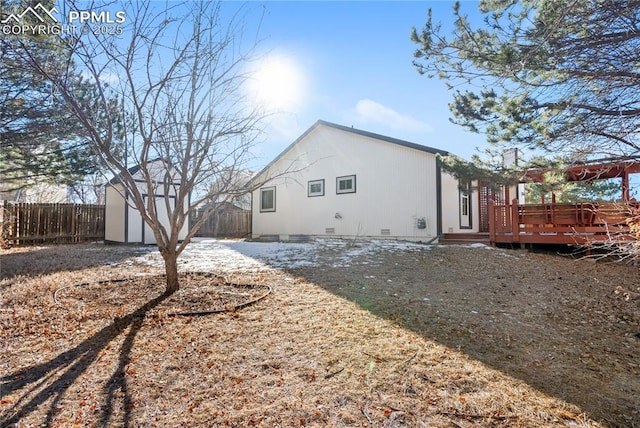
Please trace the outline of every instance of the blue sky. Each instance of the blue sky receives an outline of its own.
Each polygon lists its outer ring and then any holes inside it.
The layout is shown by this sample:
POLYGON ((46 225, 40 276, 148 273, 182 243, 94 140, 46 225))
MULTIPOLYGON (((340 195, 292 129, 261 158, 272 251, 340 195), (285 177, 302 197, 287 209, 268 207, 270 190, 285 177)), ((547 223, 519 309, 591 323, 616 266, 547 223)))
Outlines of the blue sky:
MULTIPOLYGON (((284 58, 294 66, 302 77, 300 100, 286 112, 273 117, 265 135, 265 142, 256 148, 257 165, 261 166, 269 162, 316 121, 321 119, 445 150, 468 159, 487 143, 484 135, 472 133, 450 122, 451 115, 448 106, 453 96, 443 81, 419 75, 412 63, 414 52, 417 46, 410 39, 411 28, 423 29, 429 7, 433 10, 433 19, 445 29, 453 26, 453 1, 441 0, 421 1, 270 1, 263 3, 252 2, 258 12, 264 6, 260 35, 265 38, 261 48, 278 58, 284 58)), ((461 10, 473 20, 480 17, 476 0, 461 1, 461 10)), ((633 174, 632 187, 637 188, 640 174, 633 174)))
MULTIPOLYGON (((226 13, 233 14, 239 11, 246 24, 243 40, 260 40, 255 54, 274 69, 266 87, 276 87, 262 100, 280 112, 271 116, 266 124, 262 143, 255 147, 256 160, 249 167, 260 170, 306 130, 320 119, 449 151, 468 159, 485 141, 484 136, 471 133, 451 123, 448 105, 452 97, 444 82, 419 75, 412 63, 416 45, 409 39, 412 26, 420 30, 425 23, 428 9, 434 9, 434 20, 442 22, 444 28, 452 26, 452 0, 403 1, 310 1, 223 0, 223 20, 226 13)), ((189 1, 183 4, 175 0, 151 0, 160 10, 169 6, 175 18, 188 14, 189 1)), ((462 1, 462 11, 477 15, 477 1, 462 1)), ((72 8, 67 0, 57 0, 58 10, 63 17, 72 8)), ((98 11, 90 0, 80 0, 74 8, 98 11)), ((115 16, 122 3, 117 0, 104 7, 115 16)), ((121 40, 128 41, 126 33, 121 40)))
MULTIPOLYGON (((264 143, 257 148, 258 163, 267 163, 317 120, 321 119, 446 150, 468 159, 485 140, 483 136, 467 132, 462 128, 449 122, 450 113, 448 107, 451 95, 442 81, 419 75, 412 63, 416 46, 409 38, 411 27, 421 28, 426 21, 427 9, 434 8, 434 18, 446 24, 452 20, 451 1, 417 1, 397 2, 375 1, 321 1, 274 1, 263 3, 250 3, 253 19, 263 18, 259 35, 264 39, 259 47, 269 57, 278 58, 296 71, 287 90, 294 90, 298 95, 295 101, 279 107, 284 112, 271 117, 264 143)), ((463 2, 463 9, 472 12, 476 10, 476 2, 463 2)))
MULTIPOLYGON (((403 1, 312 1, 228 0, 223 2, 223 13, 234 14, 239 11, 246 24, 243 40, 259 39, 256 55, 263 60, 255 62, 258 72, 262 63, 270 65, 270 75, 266 81, 256 80, 263 97, 262 101, 278 113, 271 116, 265 126, 264 142, 255 147, 256 160, 249 167, 259 170, 269 162, 319 119, 357 128, 445 150, 466 158, 475 153, 476 147, 485 145, 484 136, 468 132, 449 121, 451 115, 448 108, 452 95, 443 81, 419 75, 412 63, 416 46, 410 39, 411 27, 423 28, 429 7, 433 9, 434 19, 442 22, 444 28, 452 26, 452 0, 403 1)), ((177 19, 186 7, 175 0, 156 0, 157 7, 175 6, 173 13, 177 19)), ((477 1, 462 1, 462 11, 477 16, 477 1)), ((116 11, 121 3, 116 1, 106 8, 116 11)), ((81 0, 79 4, 91 8, 91 2, 81 0)), ((59 0, 60 10, 65 10, 65 0, 59 0)))

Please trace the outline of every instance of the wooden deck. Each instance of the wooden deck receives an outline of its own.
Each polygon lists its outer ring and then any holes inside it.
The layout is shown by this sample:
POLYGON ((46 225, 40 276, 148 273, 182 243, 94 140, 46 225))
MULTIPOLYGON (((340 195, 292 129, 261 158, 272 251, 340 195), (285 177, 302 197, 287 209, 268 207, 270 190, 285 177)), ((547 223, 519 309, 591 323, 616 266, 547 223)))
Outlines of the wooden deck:
POLYGON ((628 211, 625 205, 613 203, 594 203, 590 202, 533 204, 519 205, 516 199, 510 204, 496 204, 490 201, 489 214, 489 239, 492 244, 500 243, 541 244, 576 244, 585 245, 601 243, 609 240, 612 235, 625 235, 628 229, 625 221, 628 211))

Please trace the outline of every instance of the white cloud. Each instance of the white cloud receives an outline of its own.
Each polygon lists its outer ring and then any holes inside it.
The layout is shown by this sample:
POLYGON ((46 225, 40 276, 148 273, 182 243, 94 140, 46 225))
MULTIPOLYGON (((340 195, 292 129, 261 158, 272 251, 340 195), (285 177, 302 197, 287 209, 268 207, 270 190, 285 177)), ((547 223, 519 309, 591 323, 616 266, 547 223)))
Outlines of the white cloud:
MULTIPOLYGON (((99 76, 99 80, 103 83, 110 85, 116 85, 122 81, 119 75, 113 72, 109 72, 103 71, 99 76)), ((87 70, 82 70, 81 74, 83 78, 90 82, 95 82, 95 76, 87 70)))
POLYGON ((416 119, 407 114, 402 114, 389 107, 388 107, 369 99, 363 99, 358 101, 355 107, 349 114, 351 120, 363 124, 380 124, 395 130, 401 130, 415 132, 429 132, 433 130, 430 124, 416 119))

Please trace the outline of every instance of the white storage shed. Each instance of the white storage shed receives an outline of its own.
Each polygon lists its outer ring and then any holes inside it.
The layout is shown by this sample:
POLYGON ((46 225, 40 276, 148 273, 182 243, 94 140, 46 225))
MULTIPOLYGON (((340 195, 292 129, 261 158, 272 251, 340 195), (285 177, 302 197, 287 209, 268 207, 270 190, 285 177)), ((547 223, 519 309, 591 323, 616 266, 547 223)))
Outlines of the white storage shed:
MULTIPOLYGON (((105 242, 135 244, 156 244, 156 240, 152 230, 144 221, 140 213, 135 206, 130 194, 123 185, 120 177, 115 177, 106 185, 105 194, 105 242)), ((159 158, 148 163, 148 169, 151 176, 155 178, 153 195, 149 194, 145 179, 139 166, 128 169, 138 185, 146 205, 150 198, 155 198, 156 207, 160 220, 164 226, 168 228, 170 212, 176 207, 176 183, 167 187, 166 178, 167 172, 166 163, 159 158), (169 199, 171 209, 167 210, 165 197, 169 199)), ((188 232, 188 220, 178 235, 182 241, 188 232)))

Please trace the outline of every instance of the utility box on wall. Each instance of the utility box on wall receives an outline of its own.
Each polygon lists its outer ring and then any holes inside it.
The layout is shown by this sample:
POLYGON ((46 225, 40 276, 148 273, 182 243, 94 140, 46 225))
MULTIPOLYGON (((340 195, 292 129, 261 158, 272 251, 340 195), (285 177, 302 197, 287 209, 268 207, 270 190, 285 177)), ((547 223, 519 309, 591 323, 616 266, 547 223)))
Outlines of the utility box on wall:
MULTIPOLYGON (((115 177, 106 185, 105 194, 105 242, 136 244, 156 244, 156 240, 152 230, 144 221, 140 213, 135 206, 132 198, 121 182, 121 177, 115 177)), ((176 207, 176 196, 178 183, 166 183, 167 171, 166 162, 161 159, 157 159, 148 163, 149 174, 154 178, 154 194, 150 195, 147 189, 146 181, 138 165, 128 170, 138 185, 146 206, 150 198, 154 198, 159 220, 168 229, 170 212, 166 207, 166 199, 169 201, 170 211, 176 207)), ((188 232, 188 221, 185 221, 184 227, 180 230, 179 239, 183 240, 188 232)))

